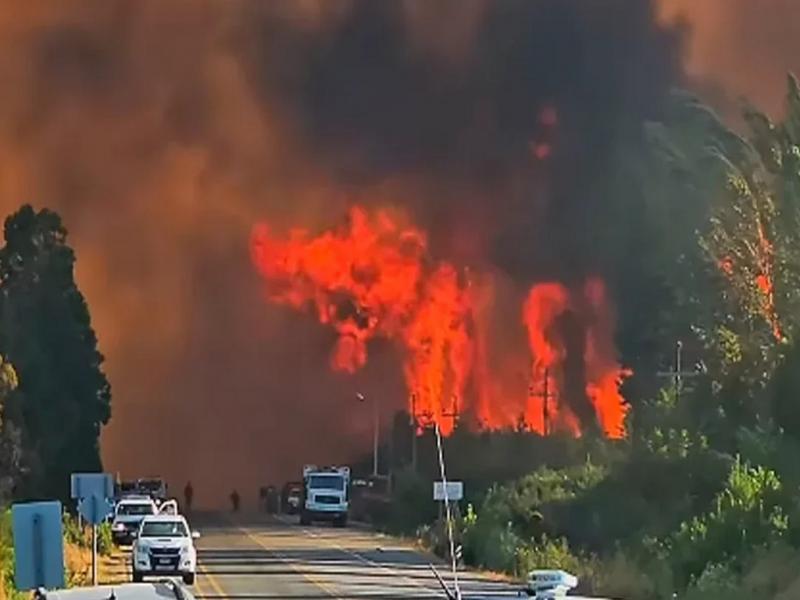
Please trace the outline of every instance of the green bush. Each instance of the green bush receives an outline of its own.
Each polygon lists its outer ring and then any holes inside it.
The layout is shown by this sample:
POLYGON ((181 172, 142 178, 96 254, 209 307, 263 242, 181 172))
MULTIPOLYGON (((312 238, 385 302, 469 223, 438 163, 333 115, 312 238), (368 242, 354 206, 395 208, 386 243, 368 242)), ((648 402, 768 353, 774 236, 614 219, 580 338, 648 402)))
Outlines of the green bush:
POLYGON ((597 560, 591 557, 583 557, 572 552, 566 538, 550 539, 545 535, 538 541, 533 541, 528 544, 519 546, 516 551, 516 560, 515 571, 517 575, 522 576, 535 569, 562 569, 575 575, 589 587, 594 580, 597 567, 597 560))
POLYGON ((714 565, 726 565, 732 562, 739 566, 742 560, 758 547, 779 540, 787 531, 789 522, 782 505, 783 500, 781 483, 774 471, 758 467, 752 467, 737 460, 731 470, 726 487, 716 498, 712 510, 683 523, 678 531, 667 542, 666 549, 677 575, 684 583, 704 575, 707 569, 711 569, 709 576, 715 575, 714 565))
POLYGON ((396 473, 392 493, 392 501, 390 506, 380 514, 380 520, 377 525, 393 533, 413 533, 421 526, 432 521, 436 518, 437 508, 432 499, 431 484, 418 474, 410 470, 404 470, 396 473))
POLYGON ((683 600, 750 600, 751 596, 744 592, 734 571, 727 565, 712 563, 708 563, 696 581, 690 585, 683 600))
POLYGON ((594 575, 591 592, 605 597, 616 598, 624 598, 628 600, 653 600, 669 596, 672 588, 668 573, 663 570, 664 562, 652 563, 649 569, 643 568, 623 552, 617 551, 612 557, 599 564, 594 575))

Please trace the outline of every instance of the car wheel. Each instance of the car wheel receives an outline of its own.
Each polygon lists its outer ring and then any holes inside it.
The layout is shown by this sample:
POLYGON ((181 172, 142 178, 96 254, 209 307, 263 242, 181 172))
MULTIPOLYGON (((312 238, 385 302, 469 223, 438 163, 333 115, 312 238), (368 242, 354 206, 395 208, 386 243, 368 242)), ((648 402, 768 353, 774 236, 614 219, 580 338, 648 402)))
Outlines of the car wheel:
POLYGON ((143 574, 139 572, 134 570, 132 573, 132 580, 134 583, 138 583, 143 582, 144 578, 143 574))
POLYGON ((184 584, 189 585, 194 585, 195 579, 195 573, 184 573, 182 577, 184 584))

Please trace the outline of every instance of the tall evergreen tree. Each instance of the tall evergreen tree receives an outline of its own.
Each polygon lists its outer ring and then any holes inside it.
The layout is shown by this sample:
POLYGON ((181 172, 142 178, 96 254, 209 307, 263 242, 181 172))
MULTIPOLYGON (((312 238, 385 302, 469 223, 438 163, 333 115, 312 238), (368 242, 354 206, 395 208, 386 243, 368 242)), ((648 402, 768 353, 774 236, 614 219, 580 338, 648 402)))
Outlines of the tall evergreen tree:
POLYGON ((5 245, 0 252, 0 319, 0 348, 15 367, 20 384, 7 403, 7 418, 20 427, 23 433, 24 456, 28 471, 20 493, 29 496, 64 498, 68 494, 70 472, 100 469, 99 439, 100 427, 110 419, 110 386, 101 368, 103 357, 98 351, 87 305, 74 280, 75 253, 67 244, 67 233, 58 214, 45 209, 38 212, 27 204, 5 221, 5 245))

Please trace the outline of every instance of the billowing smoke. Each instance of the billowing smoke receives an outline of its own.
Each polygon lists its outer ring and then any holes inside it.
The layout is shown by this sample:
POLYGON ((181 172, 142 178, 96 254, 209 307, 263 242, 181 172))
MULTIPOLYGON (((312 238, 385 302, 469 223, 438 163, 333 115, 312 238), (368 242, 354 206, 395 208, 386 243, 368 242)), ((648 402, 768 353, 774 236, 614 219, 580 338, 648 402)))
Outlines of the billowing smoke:
POLYGON ((797 24, 800 17, 800 5, 794 0, 772 0, 768 2, 754 2, 750 0, 658 0, 659 21, 668 25, 682 25, 687 31, 685 47, 685 70, 693 86, 703 93, 705 99, 724 112, 727 117, 734 119, 740 114, 742 100, 746 99, 771 114, 780 115, 784 107, 785 79, 787 71, 800 72, 800 39, 797 34, 797 24))
MULTIPOLYGON (((235 485, 246 499, 262 484, 291 476, 303 461, 347 460, 368 445, 370 422, 353 398, 357 390, 379 399, 385 416, 406 403, 403 373, 394 347, 377 340, 366 367, 350 378, 328 370, 336 335, 301 315, 264 302, 263 282, 250 264, 248 245, 252 224, 266 220, 280 232, 298 224, 319 232, 341 219, 351 205, 402 207, 429 237, 429 255, 492 279, 492 285, 475 287, 478 298, 517 318, 532 282, 558 282, 580 299, 587 282, 616 269, 611 232, 623 219, 615 193, 624 186, 624 149, 637 147, 641 120, 656 117, 667 88, 682 81, 680 39, 649 0, 550 0, 495 2, 486 0, 175 2, 28 2, 0 9, 0 75, 6 84, 0 100, 0 205, 7 213, 26 200, 62 212, 78 254, 78 279, 89 301, 114 393, 112 423, 103 436, 106 463, 124 475, 165 474, 176 487, 191 478, 200 503, 219 501, 235 485)), ((475 326, 487 362, 502 362, 495 349, 527 345, 525 329, 504 332, 496 308, 475 326)), ((524 373, 530 365, 493 364, 494 372, 524 373)), ((698 75, 717 79, 713 64, 698 75)))

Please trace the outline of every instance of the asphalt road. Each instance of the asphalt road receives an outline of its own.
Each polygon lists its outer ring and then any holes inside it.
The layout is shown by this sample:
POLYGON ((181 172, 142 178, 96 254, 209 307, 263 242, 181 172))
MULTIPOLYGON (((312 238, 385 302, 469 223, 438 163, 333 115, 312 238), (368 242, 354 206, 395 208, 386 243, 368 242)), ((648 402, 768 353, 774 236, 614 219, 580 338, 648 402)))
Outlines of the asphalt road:
MULTIPOLYGON (((192 527, 200 530, 203 536, 197 541, 199 564, 197 581, 193 591, 200 598, 266 599, 367 598, 443 598, 443 594, 428 566, 429 558, 397 540, 358 528, 337 529, 328 525, 300 526, 294 518, 270 519, 266 517, 232 518, 221 515, 204 515, 193 519, 192 527)), ((474 574, 461 573, 461 588, 465 598, 504 598, 517 597, 517 588, 474 574)))

